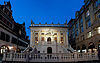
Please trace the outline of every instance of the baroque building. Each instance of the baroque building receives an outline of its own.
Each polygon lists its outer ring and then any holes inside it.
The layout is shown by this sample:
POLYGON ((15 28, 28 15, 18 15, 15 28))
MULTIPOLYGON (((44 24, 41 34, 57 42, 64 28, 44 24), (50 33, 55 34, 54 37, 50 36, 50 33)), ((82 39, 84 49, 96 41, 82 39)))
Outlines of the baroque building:
POLYGON ((93 52, 99 50, 100 46, 100 37, 99 39, 100 35, 100 0, 84 0, 84 4, 85 3, 81 8, 80 10, 76 12, 75 17, 75 19, 71 19, 68 24, 69 30, 68 28, 69 32, 68 37, 69 37, 69 41, 72 47, 78 51, 79 52, 93 52))
POLYGON ((40 24, 42 23, 36 24, 34 24, 32 20, 31 22, 31 24, 30 28, 31 32, 30 47, 34 48, 32 49, 37 49, 37 52, 40 53, 64 53, 73 52, 73 50, 68 43, 68 39, 67 32, 68 34, 67 26, 67 22, 64 24, 52 24, 54 23, 50 24, 45 23, 47 24, 40 24))
POLYGON ((19 52, 20 52, 25 49, 28 45, 29 43, 28 36, 26 36, 25 25, 25 23, 21 24, 15 22, 12 16, 12 13, 11 6, 10 2, 4 2, 4 5, 0 5, 0 54, 2 54, 4 52, 10 52, 12 50, 19 52))

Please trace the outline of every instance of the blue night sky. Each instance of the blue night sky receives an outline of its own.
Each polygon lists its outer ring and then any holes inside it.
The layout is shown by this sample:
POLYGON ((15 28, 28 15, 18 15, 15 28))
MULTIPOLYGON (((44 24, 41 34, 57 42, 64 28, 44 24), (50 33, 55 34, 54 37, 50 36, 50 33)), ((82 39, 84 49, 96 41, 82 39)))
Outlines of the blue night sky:
POLYGON ((11 2, 12 10, 14 12, 12 12, 14 20, 18 23, 22 23, 25 22, 26 29, 27 33, 28 36, 30 36, 30 32, 29 29, 27 29, 30 25, 31 23, 31 19, 33 20, 35 24, 38 24, 40 21, 42 24, 46 24, 44 23, 47 22, 49 24, 53 22, 55 24, 57 24, 59 22, 61 24, 65 23, 66 19, 68 22, 71 18, 75 18, 75 12, 79 10, 80 10, 80 9, 84 3, 84 0, 0 0, 0 4, 4 4, 4 1, 9 1, 11 2))

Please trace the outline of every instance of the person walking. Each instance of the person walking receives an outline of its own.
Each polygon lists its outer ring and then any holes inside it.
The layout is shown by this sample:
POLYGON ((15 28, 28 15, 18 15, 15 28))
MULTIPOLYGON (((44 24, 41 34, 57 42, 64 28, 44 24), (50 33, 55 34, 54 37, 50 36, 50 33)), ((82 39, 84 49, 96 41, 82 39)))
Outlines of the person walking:
POLYGON ((98 52, 98 57, 100 62, 100 49, 98 52))

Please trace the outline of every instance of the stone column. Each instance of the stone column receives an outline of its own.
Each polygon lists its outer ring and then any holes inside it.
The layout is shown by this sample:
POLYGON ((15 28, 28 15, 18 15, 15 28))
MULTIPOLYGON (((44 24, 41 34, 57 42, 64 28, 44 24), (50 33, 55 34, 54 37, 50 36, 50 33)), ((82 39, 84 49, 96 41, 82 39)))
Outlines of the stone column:
POLYGON ((60 31, 58 31, 57 38, 57 43, 60 43, 60 31))
POLYGON ((40 30, 38 34, 40 34, 38 35, 39 41, 38 40, 39 44, 41 41, 40 36, 41 36, 41 32, 40 30))
POLYGON ((91 4, 89 8, 90 14, 90 19, 92 25, 95 19, 95 17, 93 11, 93 4, 91 4))
POLYGON ((30 37, 31 36, 30 42, 30 46, 31 48, 34 44, 33 43, 34 38, 33 40, 34 36, 33 38, 34 34, 34 33, 31 29, 30 37))
POLYGON ((12 36, 10 34, 10 44, 12 40, 12 36))
POLYGON ((68 41, 68 33, 69 32, 65 31, 66 36, 65 39, 65 44, 67 47, 68 49, 68 44, 69 46, 68 41))
MULTIPOLYGON (((82 15, 83 23, 83 30, 86 30, 86 25, 85 14, 82 15)), ((80 32, 80 31, 79 30, 79 32, 80 32)))

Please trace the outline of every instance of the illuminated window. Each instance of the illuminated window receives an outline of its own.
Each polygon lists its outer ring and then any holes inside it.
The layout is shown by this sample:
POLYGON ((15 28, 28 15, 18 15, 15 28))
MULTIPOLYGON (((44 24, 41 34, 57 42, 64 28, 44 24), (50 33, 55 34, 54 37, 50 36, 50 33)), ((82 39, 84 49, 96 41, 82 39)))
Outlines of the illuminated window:
POLYGON ((63 35, 63 33, 60 34, 63 35))
POLYGON ((35 33, 35 35, 38 35, 38 33, 35 33))
POLYGON ((63 37, 61 37, 61 43, 65 42, 64 41, 63 37))
POLYGON ((88 31, 87 38, 89 38, 93 35, 91 34, 93 33, 89 32, 88 31))
POLYGON ((0 49, 0 54, 3 54, 5 52, 9 52, 9 51, 8 47, 5 46, 1 46, 0 49))
POLYGON ((44 33, 41 33, 41 35, 44 35, 44 33))
POLYGON ((41 41, 44 41, 44 37, 43 38, 42 36, 41 41))
POLYGON ((57 35, 57 33, 54 33, 54 35, 57 35))
POLYGON ((35 42, 38 42, 38 37, 35 37, 35 42))
POLYGON ((100 27, 98 27, 98 32, 100 35, 100 27))
POLYGON ((90 14, 89 10, 87 10, 86 15, 87 18, 90 14))
POLYGON ((57 37, 56 37, 54 39, 57 43, 57 37))

